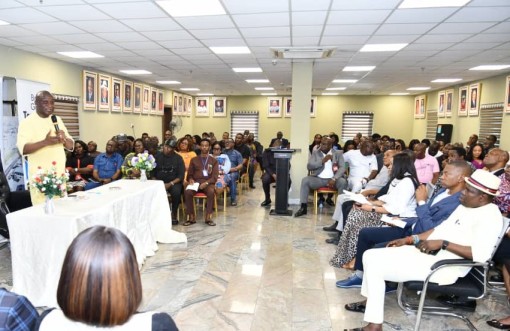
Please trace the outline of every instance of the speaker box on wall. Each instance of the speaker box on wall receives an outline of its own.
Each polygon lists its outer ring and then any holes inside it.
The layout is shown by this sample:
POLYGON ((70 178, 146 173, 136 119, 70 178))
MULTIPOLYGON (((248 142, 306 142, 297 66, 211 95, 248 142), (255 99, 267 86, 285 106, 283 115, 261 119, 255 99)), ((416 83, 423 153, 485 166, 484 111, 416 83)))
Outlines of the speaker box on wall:
POLYGON ((444 142, 445 144, 451 142, 451 138, 453 129, 453 125, 451 124, 438 124, 436 130, 436 135, 435 140, 440 140, 444 142))

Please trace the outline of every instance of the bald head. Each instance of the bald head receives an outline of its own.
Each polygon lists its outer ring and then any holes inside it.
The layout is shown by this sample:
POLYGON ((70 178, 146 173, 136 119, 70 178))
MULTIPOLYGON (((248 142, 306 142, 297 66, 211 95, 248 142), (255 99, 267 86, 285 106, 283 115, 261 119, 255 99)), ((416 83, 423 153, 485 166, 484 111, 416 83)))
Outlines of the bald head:
POLYGON ((36 111, 39 116, 45 118, 46 118, 52 115, 54 110, 54 100, 53 96, 50 92, 43 90, 44 91, 40 91, 36 94, 35 101, 36 111))

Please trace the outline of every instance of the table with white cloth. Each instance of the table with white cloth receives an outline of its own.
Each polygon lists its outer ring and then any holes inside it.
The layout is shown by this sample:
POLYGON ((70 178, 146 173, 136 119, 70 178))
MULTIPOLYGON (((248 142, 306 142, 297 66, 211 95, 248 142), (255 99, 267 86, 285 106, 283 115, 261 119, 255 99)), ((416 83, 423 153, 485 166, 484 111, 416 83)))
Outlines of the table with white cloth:
POLYGON ((73 239, 83 230, 95 225, 102 225, 117 228, 127 235, 134 246, 140 268, 147 256, 152 256, 158 248, 157 243, 178 243, 187 241, 186 235, 172 230, 171 214, 164 183, 160 181, 119 180, 92 190, 75 193, 73 197, 54 199, 55 210, 54 214, 44 214, 44 204, 38 205, 8 214, 7 219, 10 234, 12 261, 13 287, 12 291, 25 296, 36 306, 57 306, 56 291, 66 251, 73 239))

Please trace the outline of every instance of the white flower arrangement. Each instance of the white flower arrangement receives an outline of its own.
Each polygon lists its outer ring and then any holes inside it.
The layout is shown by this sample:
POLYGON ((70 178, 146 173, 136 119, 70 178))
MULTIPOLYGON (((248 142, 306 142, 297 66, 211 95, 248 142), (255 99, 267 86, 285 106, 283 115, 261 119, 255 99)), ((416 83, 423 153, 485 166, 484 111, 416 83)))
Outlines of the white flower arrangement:
POLYGON ((67 187, 66 183, 67 183, 69 176, 68 172, 58 175, 55 168, 56 162, 53 160, 51 170, 44 171, 39 165, 37 172, 33 177, 30 185, 38 190, 46 196, 52 198, 55 196, 63 196, 66 191, 67 187))
POLYGON ((146 150, 142 153, 140 153, 136 156, 131 159, 131 163, 133 167, 140 170, 144 170, 149 171, 153 170, 156 166, 157 165, 153 156, 149 154, 147 150, 146 150))

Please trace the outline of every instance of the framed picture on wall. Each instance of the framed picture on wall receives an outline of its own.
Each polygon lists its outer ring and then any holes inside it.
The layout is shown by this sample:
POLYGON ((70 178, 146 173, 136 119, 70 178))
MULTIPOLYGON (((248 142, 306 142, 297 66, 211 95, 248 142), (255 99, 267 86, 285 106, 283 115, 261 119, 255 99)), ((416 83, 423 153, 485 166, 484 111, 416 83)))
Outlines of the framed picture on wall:
POLYGON ((124 81, 123 94, 123 106, 122 108, 124 113, 131 113, 133 109, 132 94, 133 96, 133 82, 129 81, 124 81))
POLYGON ((133 112, 136 113, 141 113, 142 107, 142 90, 143 88, 141 84, 136 84, 135 82, 134 87, 134 97, 133 112))
POLYGON ((178 97, 177 93, 173 92, 173 105, 172 103, 173 113, 175 115, 180 115, 179 111, 178 110, 177 103, 178 105, 178 97))
POLYGON ((158 89, 158 100, 157 115, 158 115, 162 116, 164 113, 164 91, 158 89))
POLYGON ((424 95, 419 95, 421 96, 416 96, 415 99, 414 106, 415 104, 414 113, 414 118, 416 119, 420 119, 425 118, 426 106, 426 96, 424 95))
POLYGON ((316 117, 317 101, 317 97, 312 97, 310 107, 310 117, 316 117))
POLYGON ((460 117, 464 117, 468 115, 467 107, 468 93, 468 86, 463 86, 459 88, 459 96, 458 115, 460 117))
POLYGON ((284 117, 288 117, 289 118, 291 117, 292 109, 292 98, 284 98, 284 102, 283 100, 284 106, 284 117))
POLYGON ((213 97, 212 100, 214 106, 213 111, 213 117, 226 117, 226 111, 227 113, 226 104, 226 97, 213 97))
POLYGON ((122 80, 118 78, 112 77, 113 94, 112 105, 112 112, 120 112, 122 107, 122 96, 121 94, 122 80))
POLYGON ((479 106, 481 90, 481 85, 480 83, 470 84, 468 93, 469 99, 469 103, 468 101, 469 108, 468 112, 469 116, 478 116, 479 114, 479 106))
POLYGON ((152 87, 151 86, 150 92, 151 90, 150 99, 151 101, 150 114, 155 114, 157 113, 158 105, 158 91, 156 88, 152 87))
POLYGON ((198 117, 208 117, 209 115, 209 98, 207 97, 197 97, 196 100, 196 107, 195 116, 198 117))
POLYGON ((442 91, 438 92, 438 101, 437 116, 438 118, 442 118, 445 117, 445 98, 446 94, 445 91, 442 91))
POLYGON ((97 88, 96 89, 97 83, 97 73, 83 70, 83 110, 97 110, 97 96, 96 92, 97 88))
POLYGON ((189 98, 188 96, 187 103, 188 103, 187 112, 185 115, 187 116, 191 116, 192 110, 193 101, 191 95, 189 98))
POLYGON ((110 109, 110 96, 111 78, 110 76, 99 74, 99 82, 98 89, 99 101, 99 105, 98 110, 100 111, 104 111, 108 112, 110 109))
POLYGON ((510 111, 510 76, 507 76, 506 79, 506 84, 505 89, 506 87, 505 96, 505 106, 504 108, 506 113, 509 113, 510 111))
POLYGON ((268 97, 267 99, 268 105, 268 109, 267 116, 270 117, 281 117, 282 113, 281 104, 282 106, 282 98, 274 97, 268 97))
POLYGON ((183 108, 184 100, 184 96, 180 94, 178 96, 178 106, 179 112, 180 114, 184 114, 184 106, 183 108))
POLYGON ((448 118, 452 116, 453 98, 454 90, 452 89, 448 90, 446 90, 446 100, 445 117, 447 117, 448 118))
POLYGON ((150 98, 151 98, 150 91, 150 86, 144 85, 143 86, 143 99, 142 114, 149 114, 150 112, 151 101, 150 98))

